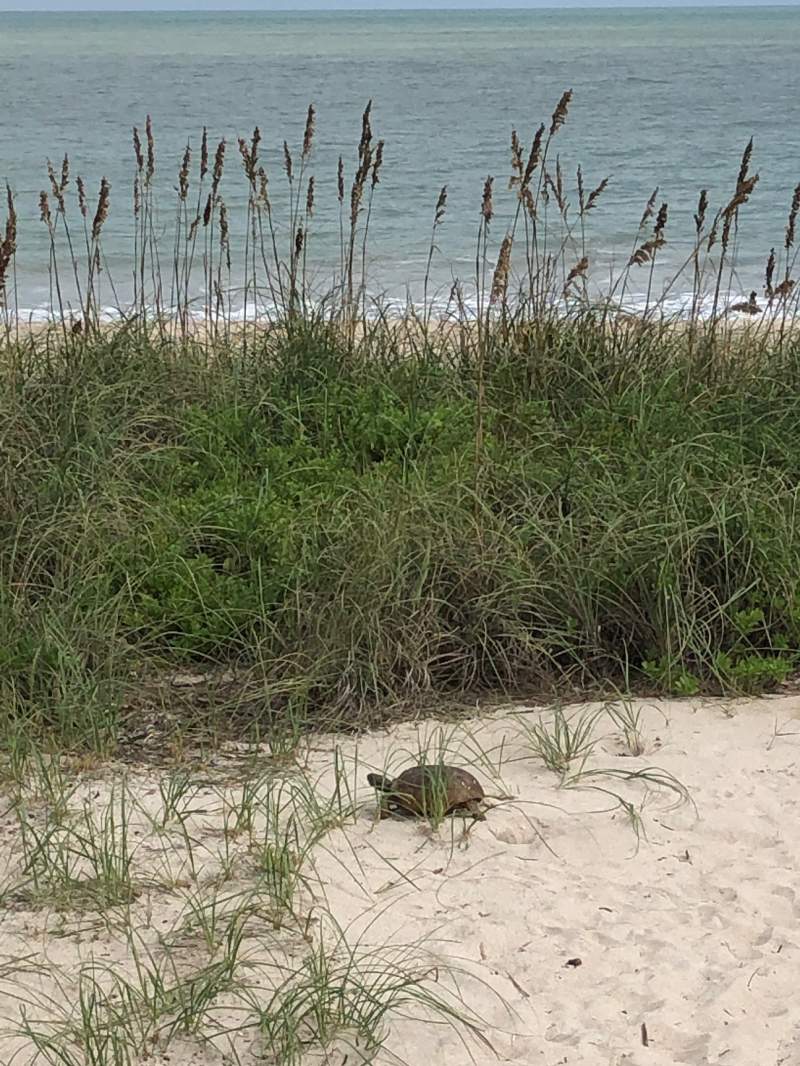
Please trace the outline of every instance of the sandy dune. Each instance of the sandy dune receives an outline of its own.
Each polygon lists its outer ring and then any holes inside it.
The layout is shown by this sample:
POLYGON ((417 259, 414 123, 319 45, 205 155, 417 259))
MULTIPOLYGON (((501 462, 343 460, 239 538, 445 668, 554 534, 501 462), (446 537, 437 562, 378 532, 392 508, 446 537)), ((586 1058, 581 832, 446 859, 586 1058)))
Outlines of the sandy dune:
MULTIPOLYGON (((630 757, 611 719, 600 717, 595 726, 596 746, 583 769, 624 772, 658 766, 687 786, 692 802, 679 804, 676 792, 606 774, 584 776, 576 787, 559 787, 560 778, 532 755, 523 726, 548 715, 545 709, 505 708, 446 730, 449 760, 471 766, 490 793, 513 793, 464 835, 467 822, 450 818, 435 833, 424 822, 375 818, 372 791, 364 781, 367 769, 401 768, 444 727, 426 721, 358 739, 314 737, 304 773, 323 797, 333 790, 332 752, 336 747, 347 787, 358 787, 359 814, 326 834, 313 850, 313 869, 297 912, 314 915, 313 895, 360 946, 418 943, 415 954, 445 995, 453 973, 464 1007, 480 1019, 481 1038, 468 1029, 389 1014, 386 1046, 370 1059, 341 1042, 304 1056, 303 1063, 486 1063, 575 1064, 800 1066, 800 696, 735 702, 640 702, 644 753, 630 757)), ((67 1003, 78 964, 91 959, 131 971, 122 928, 48 906, 34 908, 10 894, 0 918, 0 1015, 12 1025, 21 1001, 40 1002, 45 992, 67 1003), (4 978, 3 961, 33 954, 52 970, 4 978)), ((173 839, 169 856, 142 815, 160 804, 158 774, 129 771, 128 784, 136 801, 137 865, 153 876, 130 910, 130 923, 155 952, 159 933, 176 928, 188 895, 204 886, 219 886, 224 835, 216 776, 228 772, 229 760, 221 755, 197 772, 199 789, 193 800, 194 837, 206 841, 203 863, 190 872, 173 839)), ((251 1032, 204 1045, 183 1036, 150 1061, 176 1064, 235 1062, 268 1062, 251 1032)), ((256 964, 282 950, 289 966, 308 946, 281 933, 268 942, 251 928, 243 957, 256 964)), ((0 1039, 0 1063, 32 1061, 30 1042, 10 1032, 0 1039)), ((18 857, 12 816, 6 811, 2 825, 0 869, 13 870, 18 857)), ((81 780, 78 795, 107 798, 119 767, 81 780)), ((225 890, 247 887, 245 858, 231 864, 225 890)), ((233 999, 222 997, 216 1023, 242 1024, 233 999)), ((200 966, 198 946, 188 939, 181 944, 183 967, 200 966)), ((306 929, 313 939, 327 923, 313 918, 306 929)))

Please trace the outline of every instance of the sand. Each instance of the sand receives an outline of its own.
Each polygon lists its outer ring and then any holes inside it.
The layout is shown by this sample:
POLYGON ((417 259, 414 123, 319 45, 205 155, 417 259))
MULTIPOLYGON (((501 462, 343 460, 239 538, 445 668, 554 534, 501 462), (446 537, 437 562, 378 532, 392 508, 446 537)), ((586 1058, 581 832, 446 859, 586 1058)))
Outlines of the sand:
MULTIPOLYGON (((582 777, 583 787, 566 787, 530 750, 523 725, 548 720, 549 708, 496 708, 447 731, 448 759, 471 766, 489 793, 512 793, 477 824, 450 818, 435 831, 420 821, 375 818, 374 796, 364 779, 367 769, 400 768, 444 727, 431 721, 409 724, 360 738, 312 737, 302 776, 322 797, 332 793, 334 749, 347 787, 358 788, 358 813, 324 835, 309 857, 309 880, 299 887, 296 911, 303 927, 272 931, 262 912, 248 926, 241 957, 253 996, 264 1003, 279 976, 297 968, 314 942, 333 935, 327 909, 359 952, 415 943, 403 964, 428 975, 429 987, 443 996, 455 989, 475 1028, 390 1012, 384 1019, 385 1043, 376 1053, 358 1052, 346 1032, 321 1052, 310 1047, 302 1063, 479 1063, 579 1064, 789 1066, 800 1064, 800 696, 783 696, 739 701, 640 701, 643 753, 632 757, 610 718, 602 716, 595 725, 596 746, 583 769, 618 772, 582 777), (657 765, 685 785, 692 801, 676 805, 677 793, 617 776, 657 765)), ((0 1035, 0 1063, 33 1061, 31 1039, 13 1035, 22 1002, 39 1018, 67 1018, 74 1008, 77 967, 92 959, 128 975, 135 973, 124 931, 126 920, 157 958, 160 935, 169 934, 180 973, 193 973, 208 960, 198 937, 175 935, 191 894, 247 891, 247 841, 221 830, 243 780, 241 763, 228 751, 192 769, 198 787, 189 816, 201 860, 190 870, 176 833, 156 833, 144 815, 159 811, 164 771, 127 769, 127 783, 135 802, 136 869, 145 886, 125 918, 80 913, 9 894, 0 917, 0 1014, 7 1032, 0 1035), (44 966, 41 972, 13 972, 9 960, 26 956, 44 966), (219 876, 228 856, 228 881, 219 876)), ((250 1030, 202 1043, 191 1033, 153 1044, 152 1063, 269 1063, 257 1032, 250 1030)), ((120 766, 85 771, 71 804, 86 796, 99 811, 124 772, 120 766)), ((0 868, 13 884, 20 852, 15 817, 2 803, 0 868)), ((241 1001, 226 991, 202 1025, 203 1034, 244 1023, 241 1001)), ((249 774, 269 765, 247 762, 249 774)))

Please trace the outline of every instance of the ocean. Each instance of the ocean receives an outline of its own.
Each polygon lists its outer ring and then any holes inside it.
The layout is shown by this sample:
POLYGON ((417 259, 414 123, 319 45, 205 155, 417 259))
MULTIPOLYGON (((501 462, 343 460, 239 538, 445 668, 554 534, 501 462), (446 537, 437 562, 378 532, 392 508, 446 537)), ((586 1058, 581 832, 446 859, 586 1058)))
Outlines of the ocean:
MULTIPOLYGON (((666 245, 659 252, 655 286, 663 286, 691 253, 698 192, 707 188, 712 213, 731 198, 744 145, 755 138, 751 168, 761 179, 738 221, 736 291, 761 290, 769 248, 781 250, 792 193, 800 178, 800 7, 741 7, 373 13, 0 14, 0 173, 15 193, 19 215, 16 296, 21 311, 44 313, 50 300, 48 234, 39 218, 38 193, 48 187, 47 158, 59 169, 65 152, 71 161, 70 209, 78 220, 74 178, 81 173, 93 198, 103 175, 111 182, 111 211, 103 235, 103 250, 119 304, 132 299, 132 192, 134 169, 131 129, 151 114, 156 141, 158 226, 167 251, 174 218, 178 167, 188 140, 197 151, 204 125, 213 144, 227 138, 230 148, 221 190, 229 209, 234 243, 243 241, 247 192, 235 143, 258 126, 278 217, 283 187, 283 140, 299 155, 308 103, 316 107, 316 133, 311 166, 316 182, 316 209, 305 249, 316 286, 323 291, 339 260, 337 160, 343 154, 348 185, 355 169, 362 109, 371 98, 374 136, 385 140, 384 162, 370 220, 369 290, 393 299, 418 298, 426 268, 434 208, 441 186, 448 185, 447 214, 437 234, 431 288, 444 293, 456 278, 474 285, 476 238, 484 180, 495 176, 492 246, 496 250, 516 201, 509 189, 511 131, 516 128, 525 151, 565 89, 574 90, 567 121, 552 143, 551 168, 557 151, 565 187, 575 201, 575 170, 580 163, 588 191, 608 176, 608 187, 586 220, 585 246, 597 285, 626 265, 645 203, 656 185, 669 208, 666 245)), ((642 268, 629 284, 634 297, 642 296, 649 271, 642 268)), ((687 287, 679 281, 670 292, 678 304, 687 287)))

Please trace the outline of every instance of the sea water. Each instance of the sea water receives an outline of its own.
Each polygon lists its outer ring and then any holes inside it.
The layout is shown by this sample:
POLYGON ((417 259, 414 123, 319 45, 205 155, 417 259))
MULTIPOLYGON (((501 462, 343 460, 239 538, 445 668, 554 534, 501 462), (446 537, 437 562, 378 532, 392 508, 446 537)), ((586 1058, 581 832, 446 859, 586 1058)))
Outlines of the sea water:
MULTIPOLYGON (((362 109, 371 98, 374 136, 385 140, 384 165, 374 197, 368 255, 369 291, 394 299, 419 298, 428 257, 434 208, 441 186, 448 185, 448 210, 437 234, 430 292, 446 293, 456 278, 474 289, 476 240, 483 184, 488 174, 496 178, 490 256, 495 255, 516 202, 508 188, 511 130, 516 129, 526 152, 538 123, 547 123, 564 89, 574 90, 567 121, 552 143, 550 167, 557 155, 571 199, 572 236, 564 252, 566 268, 586 249, 596 283, 617 275, 630 257, 644 205, 656 186, 669 211, 665 246, 659 251, 654 288, 663 287, 691 254, 698 192, 708 188, 711 215, 731 198, 744 145, 754 136, 751 170, 761 178, 736 227, 735 292, 761 291, 769 248, 782 246, 792 191, 800 180, 800 7, 740 7, 373 13, 0 14, 0 175, 14 190, 19 216, 16 289, 19 308, 41 312, 50 303, 49 237, 39 217, 38 192, 49 187, 45 161, 70 156, 72 181, 67 191, 79 253, 82 237, 73 178, 81 173, 93 198, 103 175, 111 182, 111 211, 103 233, 104 260, 116 286, 113 300, 104 274, 105 298, 124 304, 133 294, 132 129, 151 114, 156 139, 158 230, 166 260, 170 259, 179 163, 188 140, 196 152, 205 125, 212 145, 228 140, 228 158, 221 190, 229 209, 235 249, 243 245, 247 194, 236 139, 262 129, 262 157, 270 174, 281 246, 289 247, 283 200, 283 139, 298 157, 308 103, 316 107, 316 132, 311 166, 316 182, 316 213, 307 235, 307 268, 321 291, 334 276, 340 256, 336 164, 343 154, 348 188, 355 169, 362 109), (610 182, 581 234, 576 217, 575 172, 580 163, 588 191, 607 176, 610 182)), ((627 295, 641 300, 649 282, 649 267, 632 270, 627 295)), ((691 286, 688 274, 670 290, 677 303, 691 286)), ((241 266, 234 250, 233 283, 241 266)))

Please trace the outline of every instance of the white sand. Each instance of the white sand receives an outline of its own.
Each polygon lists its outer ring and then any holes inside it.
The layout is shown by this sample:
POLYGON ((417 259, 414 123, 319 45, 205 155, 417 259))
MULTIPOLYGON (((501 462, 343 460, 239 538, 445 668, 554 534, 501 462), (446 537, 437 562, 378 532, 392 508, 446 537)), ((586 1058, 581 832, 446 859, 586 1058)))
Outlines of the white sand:
MULTIPOLYGON (((629 818, 612 797, 599 791, 558 788, 559 778, 530 755, 520 721, 537 721, 539 712, 497 711, 450 731, 449 760, 471 766, 490 792, 510 791, 518 800, 498 806, 462 840, 462 820, 448 819, 436 834, 420 822, 392 819, 376 822, 367 769, 400 768, 439 727, 429 721, 358 739, 315 738, 306 771, 323 794, 332 787, 331 750, 336 745, 364 806, 356 820, 331 831, 314 850, 317 898, 322 896, 351 941, 369 945, 419 941, 430 958, 440 961, 440 988, 447 988, 447 968, 458 968, 458 985, 467 1007, 480 1016, 484 1041, 452 1027, 390 1015, 387 1040, 375 1063, 486 1063, 575 1064, 799 1066, 800 1056, 800 697, 786 696, 739 702, 642 702, 645 754, 630 758, 607 718, 597 725, 598 743, 586 767, 627 771, 655 765, 673 773, 688 789, 694 803, 675 808, 675 794, 602 777, 583 779, 634 801, 645 833, 638 842, 629 818)), ((16 905, 0 913, 0 1016, 14 1018, 18 993, 28 1000, 47 991, 68 1004, 77 964, 93 958, 130 970, 123 934, 90 917, 16 905), (27 954, 46 960, 53 973, 3 979, 3 959, 27 954), (57 975, 66 993, 55 992, 57 975)), ((212 791, 205 788, 195 803, 196 834, 205 834, 208 861, 195 884, 178 859, 163 858, 164 843, 141 825, 137 863, 162 883, 171 875, 174 888, 152 887, 132 908, 133 923, 154 951, 158 932, 173 926, 189 894, 209 882, 222 847, 221 816, 212 791)), ((220 1048, 185 1040, 149 1060, 171 1064, 228 1062, 220 1048)), ((154 773, 130 773, 129 784, 143 806, 156 811, 159 801, 154 773)), ((30 1046, 18 1037, 0 1035, 0 1063, 30 1061, 30 1046)), ((0 871, 17 858, 10 814, 0 824, 0 871)), ((242 1063, 264 1061, 252 1033, 235 1044, 242 1063)), ((246 958, 261 963, 277 942, 251 935, 246 958)), ((80 795, 108 796, 109 772, 98 782, 83 779, 80 795)), ((301 959, 306 947, 283 934, 278 938, 291 958, 301 959)), ((331 1047, 326 1057, 308 1054, 303 1062, 344 1063, 344 1054, 331 1047)), ((188 967, 199 948, 188 943, 183 960, 188 967)), ((240 865, 231 885, 240 889, 245 879, 240 865)), ((300 910, 307 915, 312 905, 308 893, 300 910)), ((361 1060, 350 1051, 347 1066, 361 1060)))

